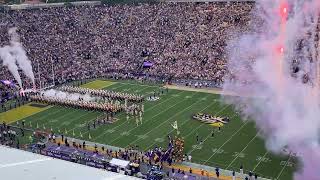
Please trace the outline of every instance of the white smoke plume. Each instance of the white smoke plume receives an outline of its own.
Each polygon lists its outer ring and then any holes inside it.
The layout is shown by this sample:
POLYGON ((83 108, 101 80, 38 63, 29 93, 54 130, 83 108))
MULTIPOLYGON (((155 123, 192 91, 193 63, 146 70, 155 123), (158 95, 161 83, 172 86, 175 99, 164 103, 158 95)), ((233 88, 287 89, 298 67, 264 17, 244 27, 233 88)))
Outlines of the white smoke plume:
POLYGON ((65 92, 52 89, 48 90, 39 92, 45 96, 43 97, 54 98, 55 98, 63 100, 79 101, 80 99, 84 101, 91 102, 95 101, 96 99, 97 98, 93 97, 88 94, 86 94, 72 93, 65 92))
POLYGON ((17 28, 10 28, 8 32, 10 37, 10 51, 15 58, 18 65, 27 77, 31 80, 34 85, 35 81, 33 70, 32 67, 31 62, 28 58, 24 49, 22 45, 19 40, 20 39, 19 36, 16 31, 17 28))
POLYGON ((245 118, 249 117, 255 121, 258 129, 261 131, 266 141, 266 145, 269 150, 275 153, 281 153, 283 147, 287 147, 292 151, 298 154, 299 162, 303 165, 295 174, 295 180, 320 180, 320 148, 319 144, 320 134, 320 91, 319 86, 320 81, 319 36, 319 19, 320 0, 261 0, 256 2, 256 6, 253 12, 252 18, 254 27, 252 31, 242 35, 228 43, 228 68, 230 72, 230 76, 225 79, 223 90, 227 92, 233 91, 238 94, 251 94, 253 98, 224 96, 223 98, 226 102, 235 105, 245 118))
POLYGON ((2 62, 3 66, 7 66, 8 68, 8 69, 15 79, 20 87, 21 89, 22 87, 22 83, 20 75, 18 71, 18 67, 15 61, 15 59, 10 52, 11 47, 7 46, 5 46, 0 48, 0 60, 2 60, 2 62))

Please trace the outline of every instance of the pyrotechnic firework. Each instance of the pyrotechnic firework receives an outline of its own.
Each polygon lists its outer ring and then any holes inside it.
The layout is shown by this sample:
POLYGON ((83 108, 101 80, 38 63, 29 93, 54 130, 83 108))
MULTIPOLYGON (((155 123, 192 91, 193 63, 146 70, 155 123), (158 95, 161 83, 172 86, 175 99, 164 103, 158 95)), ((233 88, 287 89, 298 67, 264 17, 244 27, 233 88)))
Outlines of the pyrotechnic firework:
POLYGON ((256 7, 253 13, 253 21, 257 22, 261 22, 254 31, 244 34, 233 40, 228 44, 229 54, 228 67, 233 78, 229 78, 225 80, 224 91, 235 91, 240 94, 242 93, 251 94, 257 98, 229 97, 223 97, 227 103, 235 104, 245 117, 250 117, 255 120, 258 127, 266 140, 267 149, 279 154, 284 146, 288 147, 292 151, 297 153, 299 159, 303 166, 295 175, 295 180, 315 180, 319 179, 320 157, 319 134, 320 124, 319 84, 320 80, 318 53, 319 33, 319 23, 318 19, 320 7, 320 2, 316 0, 305 1, 299 0, 280 1, 276 0, 261 0, 256 3, 256 7))

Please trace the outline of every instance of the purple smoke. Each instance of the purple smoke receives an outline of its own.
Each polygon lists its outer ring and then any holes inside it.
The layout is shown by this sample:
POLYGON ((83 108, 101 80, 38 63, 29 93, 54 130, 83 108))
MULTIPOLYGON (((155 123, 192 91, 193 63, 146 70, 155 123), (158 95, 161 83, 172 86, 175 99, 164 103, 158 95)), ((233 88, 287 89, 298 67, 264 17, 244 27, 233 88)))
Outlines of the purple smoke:
POLYGON ((228 92, 233 91, 240 95, 244 95, 251 94, 252 98, 244 97, 222 97, 227 102, 235 105, 245 118, 249 117, 255 121, 262 134, 266 140, 266 145, 269 150, 275 153, 281 153, 282 149, 286 147, 295 153, 303 166, 298 171, 295 175, 295 180, 319 180, 320 156, 320 149, 319 145, 320 133, 320 106, 319 102, 320 94, 320 64, 318 56, 319 52, 318 46, 319 40, 318 20, 320 3, 318 0, 288 0, 287 2, 276 0, 261 0, 256 3, 252 18, 252 30, 248 33, 236 36, 234 36, 239 38, 231 40, 228 44, 229 55, 228 64, 228 68, 230 72, 230 77, 225 78, 224 91, 228 92), (284 22, 279 13, 283 3, 286 3, 288 10, 288 16, 284 22))

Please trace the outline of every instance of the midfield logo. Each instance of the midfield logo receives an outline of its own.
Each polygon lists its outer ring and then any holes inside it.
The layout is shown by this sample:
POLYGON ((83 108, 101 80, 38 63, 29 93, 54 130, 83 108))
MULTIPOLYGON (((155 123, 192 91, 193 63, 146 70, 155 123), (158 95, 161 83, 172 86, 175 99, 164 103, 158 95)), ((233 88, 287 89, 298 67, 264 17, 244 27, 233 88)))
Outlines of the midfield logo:
POLYGON ((193 114, 193 119, 197 120, 203 123, 209 124, 216 127, 221 127, 226 124, 230 122, 229 118, 227 117, 219 117, 204 113, 198 113, 194 115, 193 114))

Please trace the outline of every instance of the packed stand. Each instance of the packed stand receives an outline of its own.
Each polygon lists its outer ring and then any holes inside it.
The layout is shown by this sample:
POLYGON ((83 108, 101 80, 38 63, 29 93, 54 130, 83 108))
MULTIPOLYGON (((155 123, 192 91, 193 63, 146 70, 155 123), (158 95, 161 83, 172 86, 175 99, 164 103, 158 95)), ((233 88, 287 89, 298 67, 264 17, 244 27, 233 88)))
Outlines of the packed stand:
MULTIPOLYGON (((223 81, 223 77, 227 73, 226 60, 226 42, 239 32, 247 31, 250 20, 249 16, 254 3, 250 2, 221 2, 217 3, 174 3, 142 4, 135 6, 123 5, 107 6, 103 5, 99 6, 58 7, 38 9, 0 12, 0 46, 7 45, 9 40, 7 31, 11 27, 17 27, 19 35, 36 72, 37 82, 39 82, 39 71, 42 85, 52 83, 53 79, 52 66, 54 70, 56 83, 62 83, 69 80, 89 78, 118 76, 131 77, 142 74, 151 77, 156 77, 167 80, 182 79, 210 80, 213 84, 220 85, 223 81), (149 68, 143 68, 143 64, 146 60, 153 65, 149 68)), ((0 73, 1 79, 14 79, 3 66, 0 73)), ((26 81, 24 86, 31 86, 26 81)))

